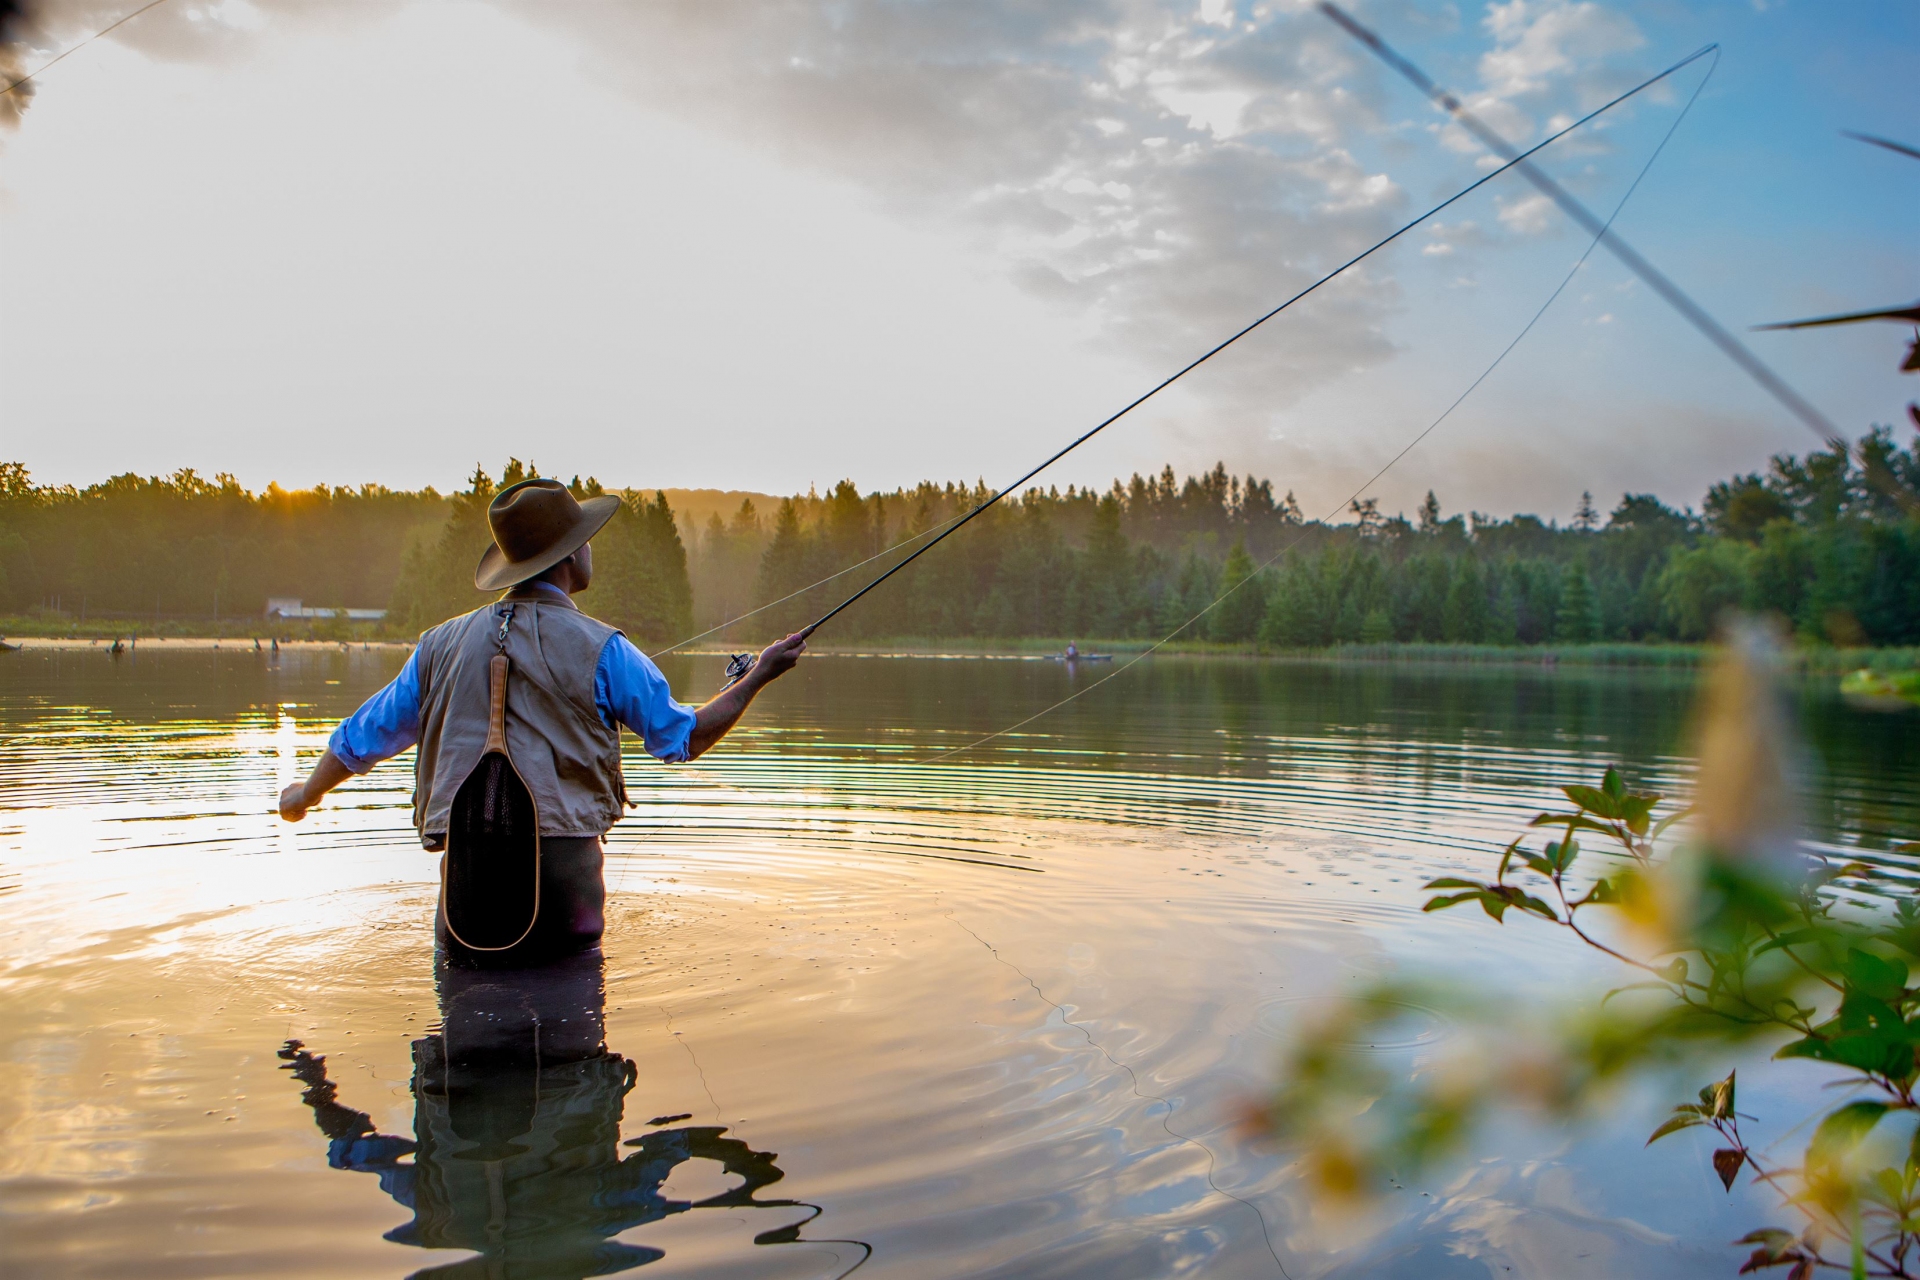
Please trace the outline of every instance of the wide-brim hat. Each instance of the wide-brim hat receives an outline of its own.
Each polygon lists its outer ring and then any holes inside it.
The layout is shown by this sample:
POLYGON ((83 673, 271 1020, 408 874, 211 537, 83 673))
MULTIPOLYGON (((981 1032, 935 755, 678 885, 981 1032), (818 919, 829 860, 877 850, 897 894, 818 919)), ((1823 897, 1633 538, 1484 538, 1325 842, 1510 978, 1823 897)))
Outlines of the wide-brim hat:
POLYGON ((488 519, 495 543, 482 555, 475 573, 475 587, 484 591, 500 590, 531 579, 569 557, 600 531, 620 508, 621 498, 609 495, 578 501, 567 487, 551 479, 530 479, 501 490, 489 504, 488 519))

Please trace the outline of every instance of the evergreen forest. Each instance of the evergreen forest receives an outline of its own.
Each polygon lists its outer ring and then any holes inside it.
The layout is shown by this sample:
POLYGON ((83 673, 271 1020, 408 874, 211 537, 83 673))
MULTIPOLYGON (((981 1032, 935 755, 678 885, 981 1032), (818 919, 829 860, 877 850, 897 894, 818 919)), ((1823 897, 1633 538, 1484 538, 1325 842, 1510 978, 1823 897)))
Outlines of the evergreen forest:
MULTIPOLYGON (((1920 454, 1877 427, 1854 450, 1775 456, 1766 470, 1713 484, 1695 512, 1629 493, 1604 512, 1586 498, 1570 523, 1445 512, 1431 491, 1410 519, 1360 500, 1339 523, 1311 521, 1269 480, 1227 473, 1135 475, 1104 490, 1033 488, 993 508, 834 623, 834 638, 1157 639, 1190 622, 1179 638, 1276 649, 1387 642, 1516 645, 1705 640, 1729 608, 1775 613, 1809 644, 1920 645, 1920 523, 1870 471, 1920 492, 1920 454)), ((459 493, 403 492, 376 486, 247 492, 230 476, 115 477, 85 488, 37 486, 20 463, 0 463, 0 613, 16 631, 187 630, 407 636, 481 602, 471 571, 488 542, 485 508, 498 489, 538 472, 512 459, 497 478, 478 467, 459 493), (262 620, 268 598, 298 598, 309 606, 387 609, 385 621, 353 629, 342 620, 296 625, 262 620)), ((741 644, 802 626, 990 494, 985 485, 948 483, 864 494, 848 479, 827 491, 716 507, 708 491, 631 491, 595 546, 595 581, 581 605, 657 647, 774 601, 782 601, 714 637, 741 644)), ((607 491, 597 479, 573 479, 581 497, 607 491)))

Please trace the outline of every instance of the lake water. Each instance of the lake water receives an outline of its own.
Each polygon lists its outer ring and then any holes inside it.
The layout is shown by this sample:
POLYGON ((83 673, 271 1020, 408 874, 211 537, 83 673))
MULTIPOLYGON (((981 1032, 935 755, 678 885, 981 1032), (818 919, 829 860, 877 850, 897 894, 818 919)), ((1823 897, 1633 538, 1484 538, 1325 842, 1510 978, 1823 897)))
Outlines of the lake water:
MULTIPOLYGON (((1690 674, 1155 659, 984 752, 920 763, 1043 707, 1107 668, 985 659, 815 657, 761 699, 744 728, 697 765, 669 767, 629 754, 634 807, 610 837, 605 961, 522 981, 435 976, 430 925, 438 872, 409 829, 410 755, 352 783, 297 827, 269 814, 276 789, 303 773, 334 722, 399 668, 400 651, 289 651, 276 657, 231 649, 197 653, 22 652, 0 659, 0 1268, 7 1276, 574 1277, 591 1275, 864 1276, 1731 1276, 1734 1236, 1782 1217, 1757 1191, 1718 1192, 1701 1143, 1641 1144, 1668 1099, 1646 1091, 1572 1135, 1505 1126, 1449 1174, 1398 1192, 1361 1220, 1316 1212, 1293 1165, 1242 1123, 1275 1074, 1282 1036, 1353 983, 1391 971, 1501 981, 1532 995, 1618 976, 1537 926, 1418 911, 1425 878, 1482 871, 1559 783, 1619 762, 1665 791, 1682 784, 1690 674)), ((1818 840, 1873 851, 1920 832, 1915 715, 1862 713, 1813 684, 1800 701, 1812 754, 1809 815, 1818 840)), ((1742 1074, 1742 1101, 1779 1135, 1818 1105, 1817 1075, 1742 1074)), ((669 662, 675 686, 694 698, 719 684, 718 658, 669 662)), ((1378 1047, 1410 1066, 1449 1026, 1416 1016, 1404 1042, 1378 1047)))

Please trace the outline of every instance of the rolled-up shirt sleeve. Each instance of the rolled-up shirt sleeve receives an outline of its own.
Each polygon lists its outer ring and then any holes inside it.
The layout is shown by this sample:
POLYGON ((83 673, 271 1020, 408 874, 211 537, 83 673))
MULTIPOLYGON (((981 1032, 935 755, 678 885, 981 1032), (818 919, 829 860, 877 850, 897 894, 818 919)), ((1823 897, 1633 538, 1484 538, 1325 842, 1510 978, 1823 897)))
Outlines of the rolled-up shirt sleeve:
POLYGON ((418 743, 420 732, 420 696, 417 649, 409 657, 398 675, 335 729, 328 742, 328 750, 352 773, 365 774, 380 762, 418 743))
POLYGON ((595 672, 595 700, 603 720, 612 728, 622 724, 638 735, 649 753, 662 761, 677 763, 688 760, 691 733, 695 722, 696 711, 674 700, 668 682, 657 666, 622 634, 616 633, 604 645, 595 672))

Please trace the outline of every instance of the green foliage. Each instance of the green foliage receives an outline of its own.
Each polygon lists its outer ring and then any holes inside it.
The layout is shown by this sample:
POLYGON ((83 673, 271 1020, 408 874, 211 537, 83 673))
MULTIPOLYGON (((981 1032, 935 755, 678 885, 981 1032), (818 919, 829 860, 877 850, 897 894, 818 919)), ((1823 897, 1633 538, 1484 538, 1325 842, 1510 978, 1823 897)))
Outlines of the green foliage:
MULTIPOLYGON (((691 595, 685 551, 663 493, 650 500, 628 493, 615 516, 593 541, 594 575, 592 586, 576 598, 582 608, 625 630, 639 644, 679 640, 691 627, 691 595)), ((492 540, 485 512, 498 490, 538 474, 536 467, 511 458, 497 485, 483 468, 477 468, 466 490, 452 497, 448 519, 431 537, 419 537, 410 545, 388 610, 394 628, 414 634, 443 620, 478 607, 491 597, 473 588, 474 569, 492 540)), ((582 497, 602 488, 597 480, 576 481, 569 487, 582 497)))
POLYGON ((1576 561, 1567 568, 1561 585, 1560 598, 1554 626, 1554 639, 1570 643, 1585 643, 1600 638, 1600 619, 1591 578, 1585 564, 1576 561))
MULTIPOLYGON (((1213 470, 1180 480, 1170 468, 1098 489, 1031 489, 993 508, 835 623, 835 636, 1160 638, 1204 609, 1222 587, 1286 553, 1181 637, 1282 648, 1394 643, 1515 645, 1629 643, 1702 638, 1728 606, 1778 613, 1809 641, 1847 646, 1920 644, 1920 528, 1845 455, 1775 458, 1768 474, 1734 478, 1708 492, 1704 520, 1639 493, 1562 528, 1533 517, 1446 516, 1430 493, 1411 521, 1356 500, 1348 524, 1305 521, 1291 493, 1276 500, 1271 480, 1213 470)), ((217 592, 222 614, 258 616, 268 595, 395 610, 394 628, 415 629, 480 602, 465 584, 485 544, 484 498, 533 470, 513 460, 497 481, 480 472, 453 498, 366 488, 248 494, 228 477, 115 478, 84 490, 34 486, 20 463, 0 463, 0 612, 101 613, 211 617, 217 592)), ((635 620, 680 617, 673 545, 677 539, 706 626, 831 579, 739 626, 726 639, 760 639, 805 624, 920 544, 878 555, 903 540, 929 537, 991 494, 985 484, 935 484, 866 495, 845 479, 824 495, 812 492, 667 535, 644 516, 651 499, 629 503, 648 533, 634 563, 635 620)), ((1860 443, 1860 456, 1906 484, 1920 477, 1920 460, 1879 429, 1860 443)), ((593 479, 574 484, 583 495, 601 490, 593 479)))
MULTIPOLYGON (((1254 562, 1247 551, 1244 539, 1234 541, 1220 574, 1220 589, 1233 591, 1212 612, 1208 620, 1211 638, 1230 643, 1244 643, 1255 639, 1267 606, 1267 583, 1264 577, 1256 575, 1254 562)), ((1184 608, 1187 602, 1183 600, 1183 619, 1198 610, 1184 608)), ((1211 598, 1210 592, 1208 599, 1200 601, 1203 607, 1211 598)))
POLYGON ((248 492, 227 474, 206 479, 188 468, 165 478, 122 475, 83 489, 35 486, 19 463, 0 463, 0 612, 26 612, 37 607, 63 619, 120 620, 149 626, 178 618, 262 619, 268 597, 299 597, 309 606, 379 608, 388 602, 408 539, 446 519, 447 502, 433 490, 404 494, 377 486, 248 492))
MULTIPOLYGON (((416 634, 444 620, 479 607, 487 598, 473 586, 473 575, 481 557, 492 541, 486 517, 487 508, 498 488, 483 467, 477 465, 466 490, 452 496, 446 520, 437 531, 418 531, 406 548, 400 574, 387 604, 390 624, 402 634, 416 634)), ((526 467, 514 458, 505 472, 526 479, 526 467)))
POLYGON ((637 643, 658 645, 680 640, 692 629, 692 602, 686 555, 664 493, 656 493, 651 501, 630 493, 625 496, 621 509, 593 541, 594 571, 592 586, 576 598, 582 609, 622 628, 637 643))
POLYGON ((1710 638, 1724 615, 1751 603, 1755 596, 1754 571, 1755 551, 1740 541, 1715 538, 1692 548, 1675 547, 1665 567, 1660 572, 1657 586, 1663 610, 1674 634, 1678 639, 1694 641, 1710 638))
MULTIPOLYGON (((1305 1037, 1269 1113, 1277 1130, 1303 1144, 1325 1190, 1348 1193, 1394 1169, 1404 1173, 1455 1151, 1492 1107, 1525 1101, 1562 1113, 1596 1105, 1606 1081, 1649 1066, 1691 1063, 1711 1048, 1772 1041, 1776 1057, 1826 1063, 1851 1100, 1828 1105, 1797 1167, 1774 1165, 1743 1137, 1733 1072, 1676 1106, 1647 1144, 1698 1129, 1716 1135, 1711 1167, 1727 1191, 1745 1169, 1805 1220, 1801 1231, 1766 1227, 1737 1242, 1755 1246, 1741 1273, 1781 1265, 1800 1277, 1828 1267, 1863 1276, 1913 1277, 1920 1254, 1920 1130, 1914 1130, 1920 1037, 1920 900, 1908 882, 1870 881, 1891 909, 1840 911, 1836 885, 1866 885, 1875 872, 1866 864, 1818 862, 1796 879, 1733 845, 1699 841, 1669 853, 1659 841, 1689 810, 1661 811, 1662 796, 1630 788, 1619 771, 1609 767, 1598 783, 1562 786, 1571 808, 1538 814, 1529 828, 1553 833, 1536 844, 1524 834, 1505 847, 1490 878, 1443 877, 1428 882, 1427 912, 1476 903, 1498 923, 1516 909, 1640 974, 1596 1007, 1570 1011, 1541 1038, 1541 1016, 1530 1015, 1527 1045, 1504 1050, 1516 1068, 1470 1075, 1430 1062, 1414 1080, 1394 1080, 1340 1046, 1357 1042, 1356 1026, 1414 998, 1414 989, 1389 983, 1365 993, 1352 1012, 1305 1037), (1912 1141, 1882 1141, 1883 1121, 1905 1116, 1912 1141), (1367 1126, 1315 1118, 1348 1116, 1357 1105, 1382 1118, 1367 1126), (1580 848, 1582 834, 1601 839, 1597 853, 1580 848), (1615 939, 1624 936, 1645 944, 1640 954, 1615 939), (1596 927, 1595 912, 1614 917, 1613 927, 1596 927)), ((1452 996, 1452 1008, 1465 1019, 1496 1026, 1494 1007, 1452 996)), ((1701 823, 1702 833, 1729 829, 1723 812, 1701 823)), ((1447 994, 1422 989, 1419 999, 1446 1003, 1447 994)))
POLYGON ((1861 698, 1877 704, 1920 704, 1920 669, 1888 673, 1862 668, 1848 674, 1842 679, 1840 687, 1842 694, 1852 698, 1861 698))

